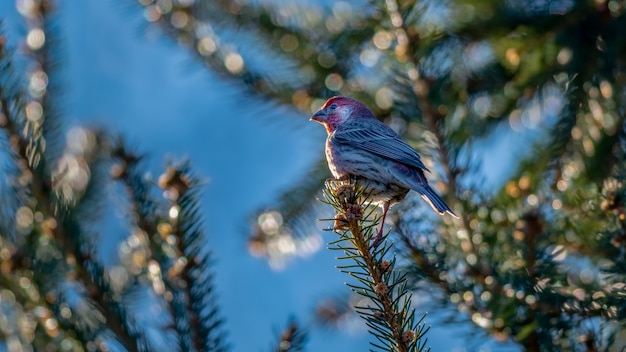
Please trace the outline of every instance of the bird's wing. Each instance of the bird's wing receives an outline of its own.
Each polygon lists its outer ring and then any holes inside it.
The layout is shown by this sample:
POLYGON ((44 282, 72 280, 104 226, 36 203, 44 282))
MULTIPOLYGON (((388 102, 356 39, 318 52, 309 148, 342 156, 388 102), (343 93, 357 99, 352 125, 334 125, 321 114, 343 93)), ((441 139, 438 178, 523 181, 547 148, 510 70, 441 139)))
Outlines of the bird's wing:
POLYGON ((363 128, 352 128, 348 130, 336 130, 334 137, 334 141, 365 150, 385 158, 428 171, 421 159, 418 153, 405 142, 398 137, 396 133, 385 125, 386 128, 379 129, 363 128))

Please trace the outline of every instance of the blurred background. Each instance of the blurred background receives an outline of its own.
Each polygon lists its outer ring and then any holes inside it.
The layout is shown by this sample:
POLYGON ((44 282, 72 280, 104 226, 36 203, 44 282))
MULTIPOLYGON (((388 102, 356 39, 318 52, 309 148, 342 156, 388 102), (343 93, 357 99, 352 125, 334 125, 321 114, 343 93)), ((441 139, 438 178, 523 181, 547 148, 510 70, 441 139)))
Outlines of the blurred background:
POLYGON ((428 175, 461 219, 434 217, 414 193, 394 209, 390 228, 401 271, 408 273, 417 316, 426 312, 427 344, 434 351, 623 350, 624 286, 624 104, 626 55, 624 1, 297 1, 107 0, 96 2, 18 0, 0 2, 3 54, 0 75, 6 184, 3 193, 0 300, 0 351, 55 350, 188 350, 277 351, 298 350, 367 351, 373 338, 352 307, 363 302, 343 283, 353 279, 336 269, 338 253, 325 248, 337 236, 316 218, 332 218, 332 209, 317 200, 328 173, 323 155, 325 130, 307 119, 330 95, 349 95, 361 100, 419 151, 433 174, 428 175), (281 345, 293 327, 305 339, 281 345))

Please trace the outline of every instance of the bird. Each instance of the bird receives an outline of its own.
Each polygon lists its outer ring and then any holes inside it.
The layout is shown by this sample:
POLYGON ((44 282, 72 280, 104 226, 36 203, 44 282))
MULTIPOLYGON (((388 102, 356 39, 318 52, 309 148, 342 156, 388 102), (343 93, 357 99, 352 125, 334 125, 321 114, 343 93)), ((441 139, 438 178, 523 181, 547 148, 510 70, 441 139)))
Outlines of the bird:
POLYGON ((375 246, 382 240, 382 233, 385 220, 389 208, 403 199, 411 189, 415 191, 440 215, 448 214, 458 219, 456 215, 429 184, 425 174, 430 171, 423 163, 419 154, 398 136, 396 132, 379 120, 375 116, 363 103, 345 96, 336 96, 327 100, 321 108, 311 116, 310 120, 320 123, 325 127, 327 134, 325 152, 329 170, 336 180, 348 180, 356 177, 364 186, 369 202, 382 208, 382 218, 379 231, 373 239, 375 246))

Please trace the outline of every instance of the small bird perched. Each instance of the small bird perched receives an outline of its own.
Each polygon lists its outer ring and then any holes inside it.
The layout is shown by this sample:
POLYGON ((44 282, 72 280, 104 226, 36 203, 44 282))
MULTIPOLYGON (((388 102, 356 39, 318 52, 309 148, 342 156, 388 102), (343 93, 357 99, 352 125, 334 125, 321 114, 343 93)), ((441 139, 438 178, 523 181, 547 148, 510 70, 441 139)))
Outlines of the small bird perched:
POLYGON ((359 101, 346 97, 337 96, 327 100, 323 107, 310 118, 324 125, 328 134, 325 147, 328 166, 333 176, 339 180, 347 180, 352 176, 364 181, 365 188, 371 202, 382 207, 383 213, 380 228, 374 240, 375 245, 381 240, 384 223, 389 207, 402 200, 411 189, 417 191, 432 207, 436 212, 442 215, 446 213, 458 217, 430 186, 423 172, 428 170, 422 162, 418 153, 405 142, 389 127, 377 119, 371 111, 359 101))

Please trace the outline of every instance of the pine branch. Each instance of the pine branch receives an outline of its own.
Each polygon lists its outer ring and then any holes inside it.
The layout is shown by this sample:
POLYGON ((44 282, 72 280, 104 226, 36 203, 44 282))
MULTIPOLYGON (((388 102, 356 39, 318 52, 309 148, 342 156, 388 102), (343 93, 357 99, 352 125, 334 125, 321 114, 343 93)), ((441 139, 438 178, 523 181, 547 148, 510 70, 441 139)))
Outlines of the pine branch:
POLYGON ((378 224, 378 219, 370 220, 375 208, 365 206, 368 194, 357 183, 349 183, 338 181, 328 181, 323 194, 327 203, 333 206, 337 214, 333 228, 340 238, 331 244, 332 249, 343 251, 346 255, 338 259, 354 261, 354 264, 339 266, 340 270, 356 279, 356 284, 347 284, 354 292, 371 300, 371 304, 355 307, 368 326, 370 332, 377 340, 371 344, 375 349, 401 352, 425 350, 425 341, 422 341, 427 330, 422 323, 424 316, 416 321, 415 312, 410 306, 411 300, 411 293, 408 288, 406 275, 394 271, 395 259, 384 259, 391 250, 391 244, 385 241, 380 247, 369 246, 373 236, 374 226, 378 224))
MULTIPOLYGON (((425 125, 435 138, 435 147, 438 154, 438 158, 445 173, 446 192, 453 195, 460 194, 458 187, 458 179, 462 172, 455 162, 459 148, 453 148, 455 154, 451 153, 443 128, 444 120, 446 116, 444 111, 433 106, 430 95, 435 82, 425 79, 420 71, 418 52, 419 38, 408 26, 401 10, 412 7, 408 4, 400 4, 394 0, 390 0, 385 3, 390 22, 396 27, 395 33, 398 47, 395 49, 396 61, 400 63, 407 63, 405 71, 405 78, 412 88, 413 97, 408 97, 414 99, 425 125)), ((479 281, 483 281, 487 277, 493 277, 491 268, 484 266, 480 266, 481 260, 476 260, 475 263, 465 263, 471 267, 470 273, 474 273, 479 281)), ((461 226, 469 234, 473 232, 469 225, 472 217, 466 212, 460 212, 459 221, 461 226)), ((460 247, 467 250, 467 255, 480 256, 473 241, 466 239, 460 247)), ((405 103, 410 104, 411 101, 405 103)))
MULTIPOLYGON (((146 1, 140 3, 144 8, 145 14, 149 21, 157 23, 164 33, 176 40, 180 44, 189 48, 199 61, 203 62, 223 78, 239 80, 253 90, 265 92, 287 92, 290 88, 283 83, 277 81, 267 72, 250 66, 241 52, 242 48, 234 42, 221 36, 223 27, 233 22, 239 24, 237 19, 243 15, 238 15, 240 10, 244 14, 248 11, 242 11, 241 6, 253 7, 249 5, 234 5, 223 8, 223 2, 198 1, 194 3, 182 3, 176 2, 163 5, 157 2, 146 1)), ((229 30, 241 33, 240 28, 235 24, 229 30)), ((275 94, 276 98, 283 96, 283 103, 288 103, 285 99, 285 94, 275 94)), ((267 43, 266 50, 274 51, 273 45, 267 43)), ((249 9, 256 12, 254 8, 249 9)))
MULTIPOLYGON (((301 110, 310 112, 313 101, 335 93, 326 86, 325 79, 331 75, 347 81, 351 73, 350 60, 360 55, 362 42, 371 39, 374 27, 368 25, 369 19, 359 12, 351 12, 338 15, 319 8, 285 8, 285 4, 257 3, 253 2, 236 4, 228 1, 218 1, 202 0, 191 3, 175 2, 164 5, 156 0, 140 1, 148 21, 157 23, 162 30, 179 44, 191 50, 195 57, 224 79, 241 83, 251 92, 271 99, 273 103, 296 107, 301 110), (342 31, 338 32, 328 31, 325 22, 316 19, 324 16, 341 23, 342 31), (260 57, 270 59, 262 61, 260 57)), ((343 84, 342 94, 357 96, 362 93, 362 89, 356 81, 354 85, 343 84)))
POLYGON ((0 317, 11 320, 24 322, 19 327, 0 329, 0 340, 7 341, 7 340, 18 341, 24 346, 33 345, 38 349, 42 349, 51 344, 57 344, 65 340, 65 345, 86 349, 88 339, 84 333, 73 324, 69 323, 63 316, 67 312, 59 312, 59 307, 42 294, 42 288, 47 284, 39 281, 40 275, 35 274, 31 265, 29 258, 24 258, 13 245, 9 243, 7 238, 0 236, 0 253, 4 254, 0 258, 0 286, 7 291, 3 294, 14 299, 5 299, 3 305, 0 309, 0 317), (33 318, 37 316, 58 322, 62 329, 56 330, 53 325, 41 324, 33 324, 33 318), (35 335, 32 342, 27 339, 31 333, 35 335))
POLYGON ((86 198, 91 196, 91 192, 101 192, 105 188, 96 186, 99 176, 97 163, 105 161, 100 158, 108 159, 108 154, 102 146, 101 141, 96 143, 105 155, 100 155, 87 166, 95 173, 89 180, 84 196, 74 195, 78 197, 74 207, 69 207, 55 197, 45 193, 38 194, 37 198, 43 201, 43 213, 55 220, 58 225, 51 230, 54 238, 57 242, 65 258, 73 258, 75 261, 72 269, 76 272, 77 278, 85 287, 86 291, 106 320, 106 327, 112 330, 127 350, 132 351, 148 351, 147 342, 141 330, 136 325, 133 318, 128 314, 125 307, 118 301, 114 299, 113 291, 107 281, 104 268, 94 259, 94 249, 86 245, 93 236, 89 236, 84 228, 85 215, 80 215, 85 211, 81 208, 92 209, 88 213, 94 217, 93 207, 98 206, 95 202, 86 198))
POLYGON ((143 156, 131 151, 124 142, 122 138, 118 137, 113 146, 112 153, 113 164, 110 169, 111 177, 122 185, 129 201, 129 213, 134 215, 130 218, 132 226, 140 230, 146 237, 145 245, 150 249, 150 254, 159 264, 161 273, 168 266, 172 255, 168 255, 171 245, 167 243, 167 237, 171 228, 163 225, 167 224, 166 216, 167 210, 161 199, 151 193, 154 185, 147 178, 142 165, 143 156))
POLYGON ((400 4, 395 0, 389 0, 385 2, 387 14, 392 25, 395 29, 395 33, 397 44, 395 51, 396 59, 397 63, 406 63, 405 68, 405 78, 410 84, 412 88, 416 105, 418 106, 421 117, 429 131, 433 134, 435 138, 438 155, 446 176, 448 192, 453 195, 457 193, 457 178, 461 171, 455 167, 452 161, 445 136, 441 129, 445 116, 444 111, 436 108, 431 102, 430 95, 435 82, 425 79, 421 73, 418 54, 418 43, 419 37, 415 35, 413 30, 408 27, 405 18, 401 12, 401 5, 405 8, 411 8, 410 4, 400 4))
POLYGON ((291 320, 288 324, 286 328, 280 333, 279 340, 275 346, 272 349, 273 352, 299 352, 304 351, 305 344, 307 339, 307 332, 300 327, 295 320, 291 320))
POLYGON ((223 330, 223 319, 219 316, 218 307, 215 301, 214 280, 210 270, 210 255, 202 252, 206 240, 202 227, 203 223, 200 215, 199 198, 199 187, 201 183, 191 170, 189 165, 185 163, 179 166, 168 166, 166 173, 159 178, 159 186, 167 192, 170 203, 169 208, 171 232, 175 239, 177 257, 171 258, 172 264, 166 267, 165 280, 173 290, 173 298, 170 303, 175 319, 176 329, 178 333, 181 350, 186 351, 226 351, 225 334, 223 330))
POLYGON ((62 59, 59 55, 61 44, 57 22, 54 9, 55 5, 52 0, 37 0, 29 7, 25 6, 22 13, 27 25, 31 40, 27 40, 27 46, 26 55, 30 60, 33 67, 27 72, 29 85, 27 102, 25 112, 27 124, 30 128, 32 155, 33 163, 45 158, 44 168, 54 164, 62 151, 61 128, 61 111, 60 100, 62 88, 59 83, 60 77, 59 72, 62 59))
MULTIPOLYGON (((125 326, 115 305, 107 294, 108 290, 102 285, 103 281, 96 278, 103 276, 93 275, 90 268, 98 267, 91 259, 91 254, 85 251, 80 244, 82 231, 69 204, 56 194, 58 185, 52 183, 43 155, 46 144, 44 126, 50 126, 50 123, 42 124, 43 112, 29 105, 19 85, 19 80, 14 76, 16 71, 6 50, 3 40, 0 54, 1 64, 0 104, 2 119, 1 127, 6 134, 12 149, 12 154, 19 171, 18 179, 21 187, 20 196, 25 206, 32 208, 32 213, 40 213, 52 226, 29 232, 26 243, 37 244, 41 235, 49 236, 55 241, 59 249, 68 260, 75 260, 73 268, 78 278, 85 286, 86 290, 90 292, 99 310, 103 313, 108 325, 129 351, 137 351, 136 338, 125 326)), ((50 63, 41 61, 40 67, 49 67, 50 63)), ((50 6, 49 1, 37 4, 43 6, 50 6)), ((48 56, 43 55, 41 60, 47 60, 48 56)), ((53 119, 52 115, 45 118, 53 119)), ((33 11, 39 11, 36 6, 33 11)), ((80 192, 74 195, 80 197, 80 192)), ((47 47, 47 51, 53 50, 47 47)))
MULTIPOLYGON (((386 9, 390 21, 396 29, 395 33, 398 46, 395 50, 397 62, 406 64, 405 78, 412 88, 413 97, 421 115, 422 120, 430 133, 434 136, 436 149, 438 157, 445 174, 446 192, 453 195, 460 194, 458 182, 463 172, 456 163, 458 156, 459 147, 451 148, 443 130, 446 112, 439 109, 431 103, 431 94, 435 81, 425 79, 421 73, 418 52, 419 38, 408 26, 402 10, 412 6, 405 4, 401 4, 394 0, 387 0, 386 9)), ((479 252, 471 238, 461 240, 461 246, 465 251, 466 257, 478 258, 472 261, 466 260, 464 264, 470 268, 466 271, 477 281, 484 284, 488 278, 492 279, 496 277, 492 268, 484 263, 479 252)), ((456 213, 460 214, 458 222, 467 234, 473 233, 473 229, 469 225, 473 215, 466 211, 456 213)), ((430 273, 431 278, 437 276, 424 261, 422 266, 426 273, 430 273)), ((502 287, 498 282, 489 284, 494 287, 502 287)), ((435 283, 443 284, 439 279, 435 283)), ((452 202, 461 203, 457 199, 452 202)), ((420 256, 414 258, 419 260, 420 256)))
POLYGON ((271 266, 280 266, 295 254, 307 254, 311 247, 312 236, 319 236, 313 226, 316 216, 319 212, 320 205, 315 198, 320 194, 323 183, 328 177, 328 168, 325 160, 320 159, 298 183, 288 188, 280 194, 275 202, 271 207, 258 211, 254 217, 254 221, 251 225, 252 229, 248 242, 249 252, 256 256, 266 257, 271 266), (277 244, 286 240, 290 240, 296 245, 296 251, 290 250, 281 250, 285 247, 277 244), (273 226, 267 226, 268 222, 263 220, 268 217, 277 218, 281 221, 272 221, 273 226))
POLYGON ((165 290, 155 293, 160 296, 173 295, 164 300, 169 308, 178 337, 179 346, 182 351, 227 350, 222 329, 223 322, 213 298, 214 292, 212 275, 209 269, 211 262, 208 254, 200 253, 203 243, 202 222, 199 214, 197 194, 200 182, 191 172, 188 164, 167 167, 166 171, 159 179, 159 187, 163 189, 167 199, 167 204, 154 199, 150 192, 151 185, 147 184, 140 167, 141 156, 129 151, 120 138, 115 145, 113 152, 116 162, 112 169, 112 176, 123 184, 131 203, 131 211, 135 216, 132 221, 150 238, 147 244, 153 257, 158 263, 165 290), (158 215, 169 213, 169 217, 158 215))
MULTIPOLYGON (((306 230, 306 224, 311 223, 309 218, 313 217, 315 201, 315 196, 319 195, 319 193, 323 186, 324 182, 328 177, 328 167, 325 159, 320 158, 306 174, 306 180, 285 190, 279 197, 277 208, 281 210, 281 213, 286 220, 286 225, 295 231, 306 230)), ((302 236, 302 233, 296 233, 296 236, 302 236)))

